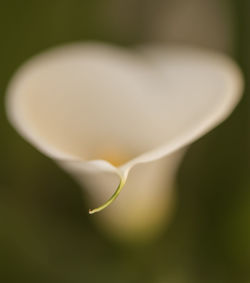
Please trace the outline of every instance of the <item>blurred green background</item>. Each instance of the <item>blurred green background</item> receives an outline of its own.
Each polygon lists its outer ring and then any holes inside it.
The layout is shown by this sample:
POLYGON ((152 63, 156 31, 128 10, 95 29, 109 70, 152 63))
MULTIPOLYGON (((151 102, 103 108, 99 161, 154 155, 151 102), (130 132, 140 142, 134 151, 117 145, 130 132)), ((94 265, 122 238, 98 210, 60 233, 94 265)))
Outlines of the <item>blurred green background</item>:
POLYGON ((67 283, 90 282, 197 283, 250 283, 250 199, 248 121, 250 67, 250 2, 245 0, 180 0, 174 1, 152 0, 52 0, 34 1, 0 0, 0 96, 1 100, 0 123, 0 282, 67 283), (244 98, 231 117, 220 126, 191 146, 180 169, 178 176, 178 207, 171 224, 160 238, 151 244, 140 246, 126 246, 113 242, 99 231, 92 222, 78 185, 52 162, 24 141, 10 126, 6 120, 4 106, 4 95, 8 81, 17 67, 29 57, 51 46, 67 42, 92 39, 106 41, 128 46, 149 41, 166 41, 197 44, 221 50, 231 54, 239 63, 243 69, 246 79, 246 89, 244 98))

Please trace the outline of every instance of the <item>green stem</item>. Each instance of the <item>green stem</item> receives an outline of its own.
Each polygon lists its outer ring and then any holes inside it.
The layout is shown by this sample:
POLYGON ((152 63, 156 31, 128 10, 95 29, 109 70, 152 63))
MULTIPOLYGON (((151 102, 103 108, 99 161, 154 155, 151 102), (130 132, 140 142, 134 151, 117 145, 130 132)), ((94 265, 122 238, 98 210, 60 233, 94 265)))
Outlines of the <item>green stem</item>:
POLYGON ((120 182, 116 190, 113 195, 112 195, 108 201, 107 201, 102 205, 94 209, 89 209, 89 214, 95 214, 93 213, 99 212, 101 211, 107 207, 117 198, 126 182, 126 178, 121 177, 120 180, 120 182))

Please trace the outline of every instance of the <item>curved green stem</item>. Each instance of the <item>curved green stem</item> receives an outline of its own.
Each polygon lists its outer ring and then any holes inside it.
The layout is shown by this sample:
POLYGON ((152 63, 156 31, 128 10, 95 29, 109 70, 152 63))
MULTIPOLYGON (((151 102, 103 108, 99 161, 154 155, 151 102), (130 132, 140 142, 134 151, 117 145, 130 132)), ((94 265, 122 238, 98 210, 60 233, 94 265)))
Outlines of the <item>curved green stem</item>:
POLYGON ((126 182, 126 179, 121 177, 120 182, 116 190, 113 195, 112 195, 108 201, 107 201, 102 205, 94 209, 89 209, 89 214, 95 214, 93 213, 99 212, 106 208, 107 207, 117 198, 126 182))

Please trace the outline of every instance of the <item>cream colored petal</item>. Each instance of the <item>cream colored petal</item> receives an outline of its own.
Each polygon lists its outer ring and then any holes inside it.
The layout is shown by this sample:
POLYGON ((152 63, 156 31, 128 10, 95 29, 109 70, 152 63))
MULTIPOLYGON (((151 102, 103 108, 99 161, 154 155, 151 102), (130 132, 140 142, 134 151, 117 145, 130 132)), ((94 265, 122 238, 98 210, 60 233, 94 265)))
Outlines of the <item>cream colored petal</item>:
POLYGON ((112 150, 125 154, 124 163, 130 159, 136 159, 125 165, 126 169, 137 162, 153 160, 163 156, 195 140, 223 120, 230 112, 240 97, 242 85, 241 75, 236 65, 229 59, 221 55, 195 49, 185 48, 173 48, 159 49, 151 48, 142 54, 138 52, 133 54, 119 48, 95 44, 73 44, 48 51, 32 59, 19 70, 9 86, 7 100, 8 116, 18 130, 44 152, 52 157, 59 159, 86 160, 101 159, 105 152, 112 150))
POLYGON ((14 127, 28 140, 46 154, 56 160, 58 164, 72 174, 89 189, 89 193, 95 201, 105 201, 118 184, 121 177, 128 178, 122 197, 103 216, 115 227, 119 227, 119 231, 134 231, 137 225, 139 231, 144 231, 155 223, 159 223, 162 215, 160 211, 168 206, 164 206, 164 201, 168 201, 170 197, 163 198, 165 186, 169 188, 165 193, 171 192, 176 169, 181 155, 181 149, 210 130, 227 117, 239 100, 242 89, 242 79, 238 67, 229 59, 224 56, 207 51, 188 48, 158 48, 154 47, 142 48, 132 52, 110 46, 90 43, 88 44, 75 44, 53 49, 35 57, 18 70, 10 84, 7 96, 7 114, 14 127), (120 164, 115 166, 113 153, 120 159, 120 164), (167 168, 165 185, 162 177, 167 168), (115 208, 119 210, 117 214, 111 213, 115 208), (152 219, 145 222, 145 218, 152 219), (129 171, 133 168, 130 177, 129 171))

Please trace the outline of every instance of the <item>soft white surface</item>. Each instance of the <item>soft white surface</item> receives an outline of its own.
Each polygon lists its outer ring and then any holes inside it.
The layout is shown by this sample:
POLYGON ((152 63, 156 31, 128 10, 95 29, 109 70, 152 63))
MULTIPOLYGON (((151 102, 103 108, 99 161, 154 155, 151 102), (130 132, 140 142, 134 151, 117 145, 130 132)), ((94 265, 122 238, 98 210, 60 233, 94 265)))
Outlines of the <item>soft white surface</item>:
POLYGON ((115 203, 98 215, 96 219, 107 229, 120 238, 149 238, 157 232, 170 215, 173 207, 175 175, 187 145, 214 127, 228 116, 240 98, 242 87, 242 78, 237 66, 229 59, 221 55, 190 48, 164 48, 150 47, 138 48, 132 52, 114 47, 90 44, 75 44, 53 49, 35 57, 21 67, 10 82, 7 95, 7 113, 10 120, 19 133, 44 153, 56 160, 58 164, 76 178, 79 183, 88 190, 89 197, 93 200, 93 206, 101 204, 107 200, 120 182, 120 177, 127 181, 121 194, 115 203), (111 164, 117 158, 123 160, 122 166, 116 167, 111 164))
POLYGON ((8 116, 16 128, 35 145, 48 155, 58 159, 66 159, 82 161, 100 159, 103 152, 112 149, 116 152, 125 153, 131 161, 121 167, 126 169, 139 162, 154 160, 190 143, 225 119, 239 100, 242 87, 242 81, 240 72, 235 64, 229 59, 224 56, 197 49, 185 48, 160 48, 150 47, 138 49, 134 53, 106 45, 88 43, 68 45, 50 50, 37 56, 21 67, 11 82, 8 90, 7 101, 8 116))

